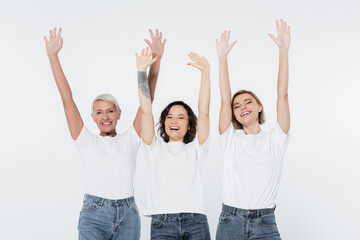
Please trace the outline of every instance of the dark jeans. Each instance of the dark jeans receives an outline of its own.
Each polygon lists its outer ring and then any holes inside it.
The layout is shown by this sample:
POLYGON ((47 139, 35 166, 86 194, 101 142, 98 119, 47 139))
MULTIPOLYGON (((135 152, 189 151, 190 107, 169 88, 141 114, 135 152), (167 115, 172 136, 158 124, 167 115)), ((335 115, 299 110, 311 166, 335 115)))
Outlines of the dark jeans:
POLYGON ((182 213, 178 214, 166 214, 152 215, 151 230, 151 239, 154 240, 204 240, 210 240, 210 235, 209 228, 206 215, 193 213, 182 213))
POLYGON ((134 197, 117 200, 110 200, 86 194, 84 198, 84 203, 80 215, 78 227, 79 233, 79 240, 114 240, 118 239, 125 240, 140 240, 140 218, 137 207, 135 203, 134 197))
POLYGON ((216 236, 216 240, 281 240, 279 232, 277 228, 274 212, 276 208, 263 209, 251 210, 247 210, 233 207, 229 206, 223 204, 222 208, 222 212, 220 216, 216 236))

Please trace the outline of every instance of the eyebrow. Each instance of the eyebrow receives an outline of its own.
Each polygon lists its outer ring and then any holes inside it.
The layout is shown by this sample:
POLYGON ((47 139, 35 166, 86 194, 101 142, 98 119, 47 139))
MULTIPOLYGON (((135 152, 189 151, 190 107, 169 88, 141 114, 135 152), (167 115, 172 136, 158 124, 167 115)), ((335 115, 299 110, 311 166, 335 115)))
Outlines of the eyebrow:
MULTIPOLYGON (((186 116, 183 114, 178 114, 178 116, 186 116)), ((170 115, 174 115, 170 113, 169 112, 168 116, 170 115)))
MULTIPOLYGON (((115 108, 113 107, 109 108, 104 111, 112 110, 115 108)), ((102 111, 102 109, 97 109, 94 111, 102 111)))

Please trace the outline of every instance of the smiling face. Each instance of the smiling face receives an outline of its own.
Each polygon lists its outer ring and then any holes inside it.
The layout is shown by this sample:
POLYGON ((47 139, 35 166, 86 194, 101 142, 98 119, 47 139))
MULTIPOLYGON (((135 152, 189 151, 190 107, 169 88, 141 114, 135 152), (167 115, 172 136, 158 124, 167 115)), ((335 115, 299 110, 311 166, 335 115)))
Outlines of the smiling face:
POLYGON ((116 136, 116 126, 117 122, 120 118, 121 110, 119 113, 117 110, 115 106, 112 102, 105 100, 99 100, 94 103, 93 108, 93 112, 92 117, 94 121, 97 125, 100 131, 100 135, 103 136, 116 136))
POLYGON ((190 129, 189 124, 189 118, 188 114, 186 110, 183 106, 179 105, 175 105, 170 108, 170 109, 168 114, 165 119, 165 123, 164 125, 166 134, 169 136, 169 142, 183 142, 186 134, 189 129, 190 129))
POLYGON ((244 93, 236 96, 233 101, 233 110, 234 116, 237 121, 244 126, 249 126, 255 124, 259 124, 259 113, 263 110, 262 105, 260 105, 252 95, 248 93, 244 93))

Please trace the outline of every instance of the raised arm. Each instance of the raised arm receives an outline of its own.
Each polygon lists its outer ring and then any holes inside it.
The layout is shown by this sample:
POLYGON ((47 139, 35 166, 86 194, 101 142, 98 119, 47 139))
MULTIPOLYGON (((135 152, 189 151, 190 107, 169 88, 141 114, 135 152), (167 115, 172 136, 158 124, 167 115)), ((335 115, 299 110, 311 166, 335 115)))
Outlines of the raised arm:
POLYGON ((194 62, 188 64, 200 70, 201 72, 201 83, 198 104, 198 109, 199 113, 197 123, 197 130, 199 146, 205 143, 209 135, 210 123, 209 115, 210 95, 210 66, 208 62, 205 57, 201 57, 195 53, 191 53, 187 56, 194 62))
POLYGON ((220 37, 220 41, 216 38, 216 43, 217 53, 219 60, 219 82, 221 98, 221 104, 219 122, 219 131, 220 135, 224 133, 229 127, 231 123, 232 119, 231 96, 231 91, 229 79, 228 68, 228 63, 227 56, 230 51, 237 41, 233 41, 230 45, 229 43, 230 37, 230 31, 224 31, 220 37))
POLYGON ((277 93, 278 97, 277 102, 277 120, 282 131, 286 134, 288 133, 290 126, 290 114, 288 98, 288 81, 289 77, 288 62, 288 53, 290 42, 290 26, 287 26, 286 22, 281 19, 279 25, 279 21, 277 19, 276 24, 277 32, 278 36, 276 37, 270 33, 269 35, 279 48, 279 67, 277 89, 277 93))
POLYGON ((46 51, 49 58, 50 63, 52 71, 54 77, 59 91, 62 99, 66 117, 71 136, 74 140, 77 139, 84 125, 82 119, 73 99, 71 90, 67 80, 64 74, 58 57, 58 53, 61 49, 63 45, 63 40, 61 36, 62 29, 57 30, 55 27, 54 30, 50 30, 49 35, 49 40, 44 36, 46 47, 46 51))
MULTIPOLYGON (((145 41, 149 46, 152 50, 152 57, 153 59, 158 58, 158 60, 150 66, 150 69, 148 77, 148 81, 151 99, 152 102, 154 99, 155 91, 159 73, 160 68, 160 64, 162 56, 163 56, 166 39, 162 40, 162 32, 160 32, 156 28, 155 35, 151 29, 149 29, 151 40, 152 42, 148 41, 150 40, 145 39, 145 41)), ((134 121, 134 127, 138 135, 141 136, 141 111, 139 106, 139 108, 136 117, 134 121)))
POLYGON ((158 58, 151 58, 152 50, 149 51, 149 48, 147 48, 142 50, 140 57, 136 52, 136 62, 138 74, 138 91, 140 103, 141 117, 141 130, 142 128, 141 135, 142 139, 147 145, 151 145, 152 143, 155 132, 154 127, 154 121, 152 111, 152 107, 151 98, 148 80, 146 76, 146 71, 149 66, 155 62, 158 58))

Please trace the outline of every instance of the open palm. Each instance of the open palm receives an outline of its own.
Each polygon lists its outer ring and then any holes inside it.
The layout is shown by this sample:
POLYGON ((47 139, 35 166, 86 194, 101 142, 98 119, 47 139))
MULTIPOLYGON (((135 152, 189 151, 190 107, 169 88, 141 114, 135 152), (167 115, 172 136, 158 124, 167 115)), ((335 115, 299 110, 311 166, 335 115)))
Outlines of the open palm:
POLYGON ((277 20, 276 19, 277 37, 273 36, 275 35, 269 34, 269 35, 272 39, 278 46, 281 49, 287 50, 289 49, 290 41, 290 26, 287 26, 287 23, 281 19, 279 25, 279 21, 277 20))
POLYGON ((49 39, 48 41, 45 35, 44 38, 46 46, 46 50, 48 55, 55 54, 57 54, 61 49, 63 45, 63 40, 61 36, 62 28, 59 28, 58 32, 56 28, 53 28, 55 29, 49 31, 49 39))

